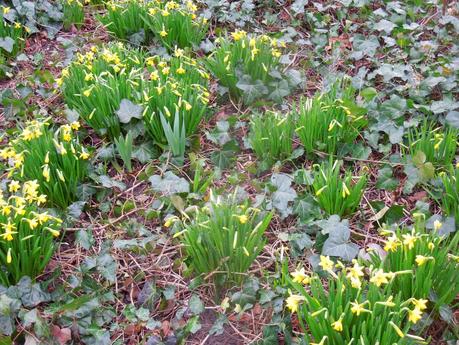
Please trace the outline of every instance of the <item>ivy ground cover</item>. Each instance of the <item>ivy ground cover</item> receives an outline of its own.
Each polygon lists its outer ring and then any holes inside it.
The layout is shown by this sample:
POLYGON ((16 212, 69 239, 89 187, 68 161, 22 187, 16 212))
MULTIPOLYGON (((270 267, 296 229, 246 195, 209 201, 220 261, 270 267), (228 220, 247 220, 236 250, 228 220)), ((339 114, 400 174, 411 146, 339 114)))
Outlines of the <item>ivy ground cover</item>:
POLYGON ((25 344, 132 344, 384 345, 457 344, 459 340, 459 145, 458 60, 459 4, 447 1, 289 0, 264 1, 172 0, 0 0, 0 271, 0 345, 25 344))

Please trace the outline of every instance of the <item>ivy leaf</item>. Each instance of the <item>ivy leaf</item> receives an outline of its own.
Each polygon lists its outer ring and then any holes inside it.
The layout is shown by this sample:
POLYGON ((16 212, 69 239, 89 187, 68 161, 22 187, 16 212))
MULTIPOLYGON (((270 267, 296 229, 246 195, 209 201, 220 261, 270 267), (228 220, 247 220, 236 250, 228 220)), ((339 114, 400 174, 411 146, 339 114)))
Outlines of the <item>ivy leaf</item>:
POLYGON ((21 306, 21 302, 18 299, 12 298, 3 293, 0 296, 0 334, 6 335, 8 336, 12 334, 14 330, 15 323, 14 318, 16 314, 19 310, 21 306))
POLYGON ((259 289, 259 284, 257 279, 253 278, 246 281, 243 286, 241 290, 234 293, 231 297, 231 302, 238 304, 242 307, 248 305, 252 305, 256 302, 257 292, 259 289))
POLYGON ((188 305, 190 310, 194 315, 198 315, 202 313, 204 310, 204 305, 199 296, 194 294, 190 299, 189 303, 188 305))
POLYGON ((268 88, 264 85, 262 81, 260 80, 253 81, 249 75, 243 75, 236 85, 239 89, 243 91, 243 95, 244 101, 247 104, 253 103, 257 99, 261 98, 269 92, 268 88))
POLYGON ((191 318, 190 318, 187 323, 184 329, 184 332, 187 333, 195 334, 197 332, 202 328, 202 326, 199 321, 199 316, 195 316, 191 318))
POLYGON ((212 132, 206 132, 206 135, 207 139, 218 145, 222 146, 231 140, 230 136, 228 132, 230 128, 230 125, 228 121, 217 121, 215 129, 212 130, 212 132))
POLYGON ((400 144, 403 140, 403 131, 404 133, 403 127, 400 127, 394 126, 390 128, 389 129, 389 140, 391 144, 400 144))
POLYGON ((228 320, 226 315, 222 314, 220 314, 217 319, 212 326, 209 331, 209 334, 212 335, 221 335, 224 331, 224 325, 228 323, 228 320))
POLYGON ((279 103, 282 102, 283 97, 284 97, 290 94, 290 87, 287 81, 286 80, 282 80, 277 83, 270 84, 270 86, 272 86, 273 91, 269 94, 268 98, 274 101, 279 103))
POLYGON ((403 80, 403 81, 407 81, 412 73, 410 66, 402 64, 382 64, 380 67, 368 75, 369 80, 375 77, 374 76, 378 75, 382 76, 385 82, 389 82, 392 78, 399 78, 403 80))
POLYGON ((130 100, 126 99, 122 99, 120 104, 120 108, 116 111, 117 116, 118 115, 120 122, 125 123, 129 123, 133 117, 134 118, 141 119, 142 117, 142 112, 143 108, 142 107, 131 102, 130 100))
POLYGON ((108 146, 104 146, 97 150, 96 159, 100 158, 101 159, 106 161, 107 160, 115 158, 115 147, 114 145, 110 145, 108 146))
POLYGON ((375 24, 374 29, 378 31, 383 31, 387 33, 388 34, 390 34, 395 27, 396 25, 390 21, 389 21, 385 19, 381 19, 378 23, 375 24))
POLYGON ((446 117, 446 122, 451 126, 459 129, 459 111, 457 111, 453 110, 448 113, 446 117))
POLYGON ((294 15, 303 14, 305 11, 305 7, 308 3, 308 0, 295 0, 292 4, 290 8, 296 14, 294 15))
POLYGON ((260 294, 259 303, 262 305, 269 303, 273 300, 276 295, 272 290, 268 290, 262 289, 261 291, 260 289, 260 294))
POLYGON ((441 319, 448 323, 449 325, 454 327, 455 323, 454 313, 452 309, 447 305, 442 305, 439 310, 439 312, 441 319))
POLYGON ((223 145, 221 149, 211 154, 211 161, 221 169, 227 169, 235 159, 236 155, 240 150, 237 142, 233 139, 223 145))
POLYGON ((281 213, 281 218, 285 218, 293 212, 293 207, 288 205, 294 201, 297 196, 296 191, 290 187, 294 179, 289 175, 281 173, 274 173, 271 178, 271 183, 278 189, 273 193, 272 198, 273 206, 281 213))
POLYGON ((410 162, 406 165, 404 167, 404 172, 407 177, 403 191, 406 195, 407 194, 411 193, 413 189, 421 180, 420 176, 419 175, 419 169, 410 162))
POLYGON ((397 187, 399 183, 397 179, 393 178, 393 172, 391 167, 389 166, 384 166, 386 167, 381 168, 378 173, 378 177, 376 185, 377 188, 389 191, 393 191, 397 187))
POLYGON ((79 219, 80 216, 86 203, 85 201, 77 201, 73 203, 67 208, 68 215, 75 219, 79 219))
POLYGON ((78 186, 77 192, 77 196, 79 200, 83 201, 87 201, 92 196, 96 193, 96 189, 87 183, 86 183, 78 186))
POLYGON ((393 224, 398 222, 404 215, 404 208, 402 205, 398 205, 394 204, 388 210, 385 214, 383 219, 385 223, 389 224, 393 224))
POLYGON ((324 235, 330 234, 333 230, 334 229, 339 229, 341 228, 348 229, 349 225, 349 221, 345 219, 341 220, 339 216, 337 215, 331 215, 328 219, 320 220, 316 221, 315 224, 321 228, 321 233, 324 235))
POLYGON ((116 262, 110 254, 106 253, 100 255, 97 259, 97 269, 102 276, 108 281, 114 283, 116 280, 116 269, 117 265, 116 262))
POLYGON ((305 82, 304 77, 304 75, 299 71, 295 69, 291 68, 285 72, 285 76, 292 87, 296 87, 305 82))
POLYGON ((163 294, 166 299, 167 300, 169 301, 174 299, 175 297, 175 288, 172 284, 171 286, 168 286, 164 289, 163 294))
POLYGON ((389 140, 391 144, 396 144, 401 143, 403 139, 404 129, 403 127, 399 126, 396 125, 395 122, 389 119, 382 116, 379 120, 379 122, 370 128, 374 131, 380 131, 385 133, 389 136, 389 140))
POLYGON ((137 298, 138 303, 143 307, 147 308, 151 310, 154 310, 156 301, 160 296, 160 295, 154 283, 154 282, 147 281, 144 285, 137 298))
POLYGON ((190 189, 189 183, 186 179, 176 176, 172 171, 167 171, 162 178, 160 175, 154 175, 149 178, 151 184, 154 191, 162 193, 165 195, 169 195, 181 193, 189 193, 190 189))
POLYGON ((15 41, 10 37, 3 37, 5 38, 0 38, 0 47, 9 53, 11 53, 13 50, 15 43, 15 41))
POLYGON ((152 160, 153 157, 155 152, 153 147, 147 143, 142 143, 142 144, 135 148, 132 153, 132 158, 133 158, 137 159, 140 163, 144 164, 147 163, 152 160))
POLYGON ((315 218, 320 217, 321 212, 320 207, 315 200, 309 193, 303 198, 298 198, 295 200, 293 210, 294 214, 298 216, 301 223, 303 224, 315 218))
POLYGON ((359 249, 358 245, 350 242, 350 231, 347 220, 343 220, 343 222, 339 222, 340 226, 336 226, 329 229, 329 235, 328 239, 324 242, 322 250, 322 254, 325 255, 339 257, 346 261, 350 261, 357 256, 359 249))
POLYGON ((119 239, 113 242, 113 246, 115 249, 128 250, 133 250, 137 248, 139 248, 139 241, 135 239, 129 239, 125 240, 119 239))
POLYGON ((76 233, 76 243, 82 246, 84 249, 89 250, 92 246, 94 243, 94 238, 92 232, 93 231, 87 231, 86 229, 82 229, 76 233))
POLYGON ((366 146, 362 143, 344 143, 339 149, 338 154, 341 156, 350 155, 354 158, 360 159, 364 160, 368 158, 371 153, 371 148, 367 146, 366 146))
POLYGON ((293 233, 295 234, 290 234, 288 237, 289 242, 292 246, 292 247, 294 253, 299 255, 303 254, 305 249, 310 249, 313 247, 314 243, 311 239, 309 235, 305 233, 293 233))
POLYGON ((353 52, 350 57, 359 60, 366 56, 373 57, 375 54, 378 47, 379 49, 379 44, 378 40, 376 36, 372 35, 367 38, 361 34, 355 34, 353 40, 353 52))
POLYGON ((406 100, 397 95, 392 95, 389 100, 387 100, 381 104, 380 108, 379 109, 380 113, 388 118, 395 120, 396 119, 404 115, 405 112, 407 107, 407 103, 406 100))
POLYGON ((450 99, 447 98, 439 101, 434 101, 431 103, 430 110, 435 114, 439 114, 448 111, 453 110, 457 107, 457 103, 454 101, 450 99))
POLYGON ((26 327, 29 327, 35 323, 39 321, 39 319, 38 310, 35 308, 31 310, 24 313, 22 313, 22 309, 19 316, 22 321, 23 321, 23 325, 26 327))
POLYGON ((130 43, 135 46, 138 46, 143 45, 141 44, 145 42, 146 34, 145 36, 145 31, 146 30, 142 29, 140 31, 129 36, 128 39, 129 43, 130 43))
POLYGON ((15 291, 20 299, 23 305, 24 306, 29 308, 34 307, 41 303, 46 302, 50 300, 50 295, 42 290, 39 284, 32 284, 32 280, 28 277, 23 277, 15 287, 15 291))
POLYGON ((304 154, 304 148, 300 147, 299 147, 295 149, 294 149, 289 159, 294 160, 295 160, 300 157, 304 154))
POLYGON ((127 187, 126 186, 123 182, 117 181, 113 179, 106 175, 102 175, 98 178, 103 187, 111 189, 113 188, 117 188, 121 190, 123 190, 127 187))

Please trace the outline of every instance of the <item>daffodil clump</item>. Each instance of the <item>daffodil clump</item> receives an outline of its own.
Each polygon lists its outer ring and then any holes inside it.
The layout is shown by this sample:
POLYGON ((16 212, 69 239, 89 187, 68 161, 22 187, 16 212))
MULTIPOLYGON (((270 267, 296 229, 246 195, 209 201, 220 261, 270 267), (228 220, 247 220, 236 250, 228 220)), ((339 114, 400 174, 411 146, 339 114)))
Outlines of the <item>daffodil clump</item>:
POLYGON ((329 91, 317 94, 312 98, 302 98, 297 106, 295 105, 292 112, 297 119, 297 126, 296 131, 304 147, 306 153, 313 154, 317 151, 324 152, 331 154, 336 154, 340 144, 350 144, 354 143, 363 128, 367 125, 366 110, 357 106, 354 101, 355 97, 355 92, 353 88, 347 85, 343 81, 341 85, 337 84, 333 85, 329 91))
MULTIPOLYGON (((249 207, 247 203, 239 205, 233 200, 228 200, 215 199, 212 194, 209 206, 197 211, 193 219, 185 220, 183 224, 183 229, 174 236, 179 238, 184 245, 188 259, 188 263, 193 272, 205 280, 211 278, 217 287, 233 283, 240 283, 257 256, 262 250, 266 242, 264 233, 270 223, 272 214, 262 214, 259 210, 249 207)), ((170 225, 175 219, 168 219, 166 226, 170 225)))
POLYGON ((353 176, 352 172, 348 170, 344 170, 344 176, 341 176, 341 165, 340 161, 331 162, 320 165, 315 165, 314 178, 312 186, 312 190, 318 203, 325 212, 329 215, 337 215, 342 216, 351 214, 359 207, 361 199, 367 183, 367 177, 365 173, 359 176, 353 176))
POLYGON ((167 60, 154 56, 146 59, 148 81, 143 91, 144 110, 143 117, 146 129, 157 144, 164 144, 168 142, 165 134, 166 124, 174 126, 177 116, 180 127, 184 127, 186 137, 194 134, 199 124, 206 113, 210 95, 208 91, 209 75, 198 63, 195 59, 185 56, 183 50, 178 48, 171 59, 167 60))
POLYGON ((28 31, 28 29, 19 22, 10 23, 4 16, 9 13, 11 9, 8 7, 1 7, 1 11, 0 32, 0 38, 6 41, 7 44, 3 44, 0 50, 0 55, 10 57, 14 57, 23 49, 25 42, 24 36, 25 37, 28 31))
POLYGON ((176 46, 181 48, 199 45, 206 33, 208 28, 207 19, 197 17, 197 7, 192 0, 188 0, 184 2, 155 0, 151 1, 141 0, 117 0, 115 1, 109 1, 105 4, 107 9, 106 14, 98 18, 106 27, 111 34, 122 39, 128 39, 133 35, 142 32, 145 36, 145 42, 154 36, 169 50, 173 50, 176 46))
MULTIPOLYGON (((8 14, 12 10, 8 7, 0 7, 0 39, 4 42, 0 48, 0 64, 4 64, 10 58, 14 58, 20 52, 23 50, 25 43, 25 38, 30 30, 18 22, 9 22, 4 16, 8 14)), ((4 71, 0 69, 0 77, 4 76, 4 71)))
POLYGON ((405 149, 414 156, 422 152, 425 156, 425 161, 434 164, 438 166, 447 167, 452 164, 456 154, 459 131, 456 129, 449 126, 438 126, 433 122, 426 120, 420 125, 415 127, 408 132, 406 148, 401 148, 405 149))
POLYGON ((181 48, 198 46, 205 36, 208 29, 207 19, 202 17, 200 18, 196 15, 197 10, 197 6, 192 0, 188 0, 184 2, 168 1, 155 0, 151 2, 146 15, 142 16, 147 26, 164 46, 170 50, 173 50, 175 46, 181 48))
POLYGON ((107 134, 110 138, 119 138, 121 130, 120 121, 126 122, 125 115, 120 113, 122 101, 127 100, 141 108, 136 118, 143 117, 147 131, 158 145, 168 144, 164 126, 173 126, 177 116, 180 127, 184 126, 186 136, 193 134, 206 111, 209 100, 208 84, 209 76, 199 65, 197 60, 185 56, 183 50, 177 48, 169 61, 156 56, 146 57, 141 50, 126 48, 121 42, 101 48, 94 47, 84 55, 79 55, 69 68, 63 70, 62 75, 58 82, 62 87, 66 103, 69 108, 77 111, 84 120, 101 135, 107 134))
POLYGON ((63 26, 65 30, 69 30, 72 25, 74 25, 78 28, 82 26, 84 22, 84 0, 62 0, 63 18, 63 26))
POLYGON ((272 112, 268 112, 264 114, 256 116, 252 118, 249 140, 252 148, 255 153, 260 160, 269 167, 277 161, 290 158, 292 153, 292 143, 294 131, 294 125, 291 116, 272 112))
POLYGON ((123 99, 134 101, 139 98, 143 86, 144 76, 145 56, 142 51, 134 49, 127 49, 121 42, 100 48, 94 46, 84 54, 78 54, 75 61, 68 67, 62 70, 61 77, 57 79, 57 83, 62 89, 66 105, 71 109, 76 111, 84 121, 101 135, 107 135, 112 138, 118 138, 120 134, 120 119, 116 113, 119 108, 123 99))
POLYGON ((274 38, 264 35, 257 36, 247 34, 245 31, 237 30, 228 37, 223 37, 217 38, 215 42, 217 47, 207 59, 207 65, 209 69, 218 80, 220 85, 229 89, 230 96, 237 100, 242 100, 245 104, 249 104, 259 99, 273 99, 277 98, 281 80, 285 81, 282 76, 280 62, 280 60, 285 43, 274 38))
POLYGON ((432 306, 438 311, 441 306, 450 304, 459 293, 459 232, 447 236, 439 234, 444 224, 437 220, 433 223, 434 229, 429 231, 425 228, 424 215, 415 213, 415 223, 412 229, 397 229, 393 231, 385 229, 381 232, 387 237, 384 246, 387 255, 382 258, 373 253, 371 262, 374 266, 386 271, 409 271, 413 274, 397 276, 392 283, 394 291, 399 291, 405 299, 411 297, 431 299, 432 306))
POLYGON ((365 344, 379 344, 383 345, 402 344, 428 344, 422 338, 409 333, 411 327, 419 321, 427 308, 427 300, 412 298, 404 299, 391 286, 392 281, 398 276, 411 275, 411 272, 397 271, 384 273, 381 269, 367 269, 354 259, 353 266, 346 267, 339 261, 336 265, 329 257, 321 256, 319 264, 324 271, 329 272, 325 284, 317 274, 308 275, 303 268, 297 269, 289 274, 287 265, 284 265, 283 274, 289 295, 286 300, 286 306, 291 313, 295 313, 305 334, 304 338, 310 344, 332 345, 365 344))
POLYGON ((142 19, 148 12, 148 8, 152 6, 153 1, 139 0, 114 0, 105 2, 106 11, 103 16, 98 16, 98 18, 106 28, 108 32, 114 36, 124 40, 128 39, 132 35, 143 31, 145 35, 149 35, 150 33, 145 23, 142 19))
POLYGON ((53 253, 54 249, 53 238, 58 237, 62 221, 40 208, 47 203, 46 195, 40 193, 41 188, 36 180, 26 181, 22 184, 18 181, 13 179, 8 181, 5 185, 5 190, 0 190, 0 284, 4 286, 14 285, 24 276, 28 276, 33 279, 43 272, 53 253))
POLYGON ((440 178, 443 184, 444 191, 439 198, 442 209, 446 216, 450 216, 455 217, 456 225, 459 228, 459 163, 456 163, 455 167, 451 166, 447 172, 440 172, 440 178))
POLYGON ((36 180, 40 193, 46 195, 48 204, 54 206, 65 208, 77 199, 77 188, 87 174, 87 161, 89 157, 89 153, 79 142, 76 132, 81 125, 77 122, 60 126, 56 131, 52 130, 48 121, 39 121, 35 120, 28 123, 16 139, 11 140, 8 146, 0 150, 0 158, 6 161, 9 166, 8 176, 21 181, 36 180))

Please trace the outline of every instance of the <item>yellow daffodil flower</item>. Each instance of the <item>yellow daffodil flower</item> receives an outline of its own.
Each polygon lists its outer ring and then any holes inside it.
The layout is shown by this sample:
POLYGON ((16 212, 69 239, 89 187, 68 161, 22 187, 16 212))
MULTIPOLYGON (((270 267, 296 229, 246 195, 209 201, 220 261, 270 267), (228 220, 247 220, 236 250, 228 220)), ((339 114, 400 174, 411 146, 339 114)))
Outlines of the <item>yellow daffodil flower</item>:
POLYGON ((238 219, 241 224, 243 224, 247 223, 248 219, 248 216, 246 215, 240 215, 242 216, 238 216, 238 219))
POLYGON ((9 191, 12 193, 14 193, 18 191, 21 187, 19 182, 14 180, 12 180, 9 185, 9 191))
POLYGON ((237 30, 231 34, 232 37, 234 41, 238 41, 246 37, 246 32, 242 30, 237 30))
POLYGON ((410 250, 414 248, 414 245, 417 239, 417 237, 411 234, 403 234, 402 236, 403 240, 403 244, 408 247, 409 251, 410 250))
POLYGON ((414 308, 413 310, 409 310, 408 313, 408 320, 414 324, 416 324, 422 317, 422 311, 418 308, 414 308))
POLYGON ((289 296, 286 300, 286 305, 288 309, 289 309, 291 313, 294 313, 298 311, 299 304, 304 301, 305 301, 305 297, 300 295, 291 294, 291 291, 289 296))
POLYGON ((2 239, 8 241, 12 241, 13 239, 13 235, 17 233, 15 230, 16 230, 16 226, 12 223, 9 220, 6 224, 4 223, 0 224, 3 226, 4 230, 4 232, 0 234, 0 237, 4 238, 2 239))
POLYGON ((334 264, 332 260, 327 256, 320 255, 320 261, 319 266, 321 266, 324 271, 329 271, 329 272, 333 270, 334 264))
POLYGON ((428 308, 427 307, 428 300, 424 299, 412 299, 412 302, 415 307, 416 308, 422 311, 428 308))
POLYGON ((336 331, 338 332, 342 332, 343 331, 343 327, 342 320, 341 318, 331 324, 332 328, 336 331))
POLYGON ((384 284, 388 284, 389 283, 388 276, 382 269, 379 269, 375 271, 369 281, 379 287, 384 284))
POLYGON ((357 315, 358 317, 362 313, 368 312, 371 313, 371 311, 364 308, 367 303, 369 303, 368 301, 359 304, 356 300, 355 302, 351 302, 351 311, 352 313, 357 315))
POLYGON ((311 279, 311 277, 305 273, 305 270, 303 266, 300 270, 296 270, 290 274, 293 278, 293 281, 297 283, 308 284, 310 283, 311 279))
POLYGON ((429 257, 421 255, 416 255, 416 256, 415 260, 418 266, 421 266, 425 264, 428 260, 432 260, 434 259, 433 257, 429 257))
POLYGON ((388 238, 388 239, 385 243, 384 249, 386 252, 390 252, 390 251, 394 252, 396 251, 398 246, 401 244, 398 238, 394 235, 388 238))
POLYGON ((441 228, 443 224, 437 219, 436 221, 435 219, 433 226, 434 224, 434 231, 438 232, 441 228))

